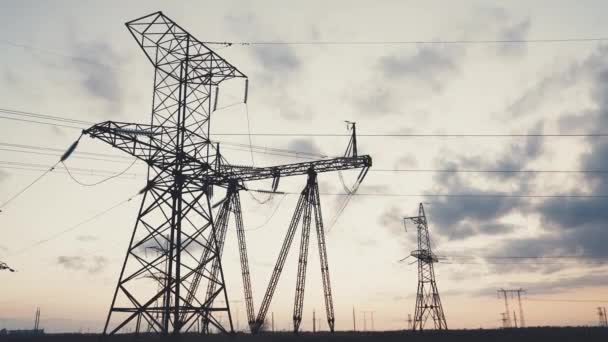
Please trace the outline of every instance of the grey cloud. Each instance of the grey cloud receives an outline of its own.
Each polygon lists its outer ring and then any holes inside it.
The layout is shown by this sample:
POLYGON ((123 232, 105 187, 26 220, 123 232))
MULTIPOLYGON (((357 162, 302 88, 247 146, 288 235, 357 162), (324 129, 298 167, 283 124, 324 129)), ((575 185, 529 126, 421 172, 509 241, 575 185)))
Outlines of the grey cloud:
POLYGON ((279 114, 285 119, 290 121, 295 120, 308 120, 312 119, 313 115, 310 105, 306 104, 302 105, 291 98, 284 90, 280 96, 275 97, 275 102, 279 110, 279 114))
POLYGON ((397 169, 400 167, 416 167, 418 166, 418 162, 414 155, 410 154, 407 154, 402 156, 395 162, 393 168, 397 169))
MULTIPOLYGON (((513 144, 504 152, 494 160, 482 158, 478 156, 474 157, 460 157, 451 162, 443 161, 444 166, 448 169, 459 169, 457 168, 476 170, 474 169, 485 170, 501 170, 505 171, 525 169, 528 162, 541 156, 543 150, 544 138, 540 136, 532 136, 527 138, 524 144, 513 144)), ((503 180, 515 178, 521 178, 520 181, 525 181, 524 177, 528 179, 530 175, 511 172, 499 172, 486 174, 485 177, 503 180)), ((527 133, 531 134, 538 134, 542 133, 541 125, 538 125, 527 133)))
POLYGON ((17 74, 13 71, 9 69, 5 69, 3 72, 2 77, 4 81, 12 86, 13 86, 20 83, 20 80, 17 74))
POLYGON ((563 70, 554 72, 543 78, 535 85, 523 92, 523 94, 510 103, 507 109, 507 113, 510 117, 514 116, 518 117, 537 110, 542 104, 555 98, 560 92, 570 88, 580 80, 600 74, 604 67, 606 58, 608 57, 608 46, 602 45, 596 49, 596 51, 587 58, 581 62, 572 63, 570 66, 563 70))
POLYGON ((108 43, 100 41, 83 43, 74 41, 71 54, 77 57, 71 61, 80 78, 80 88, 89 96, 96 99, 101 100, 111 109, 110 112, 118 113, 123 105, 125 100, 123 80, 118 66, 124 62, 125 58, 116 53, 108 43))
MULTIPOLYGON (((358 96, 353 99, 357 105, 357 106, 361 108, 361 112, 366 115, 372 114, 373 115, 380 114, 389 113, 391 108, 391 104, 393 100, 393 92, 387 88, 383 86, 377 86, 366 91, 365 95, 358 96)), ((352 96, 349 93, 348 96, 352 96)))
POLYGON ((256 47, 252 50, 256 59, 265 69, 270 70, 275 74, 293 71, 298 69, 301 63, 294 51, 290 46, 286 45, 261 45, 256 47))
POLYGON ((562 277, 552 281, 545 281, 533 282, 522 284, 522 286, 526 288, 529 295, 538 294, 546 294, 560 292, 564 290, 580 288, 581 287, 604 287, 608 281, 608 272, 599 272, 597 273, 587 274, 576 276, 562 277))
POLYGON ((80 235, 76 237, 77 240, 83 242, 88 242, 97 241, 98 239, 97 237, 90 235, 80 235))
POLYGON ((380 59, 379 66, 385 77, 392 80, 406 78, 414 78, 427 84, 435 91, 440 91, 447 76, 452 75, 458 71, 456 60, 457 56, 456 50, 445 47, 440 48, 436 47, 423 46, 417 49, 416 53, 410 56, 400 54, 385 56, 380 59))
MULTIPOLYGON (((544 201, 533 208, 540 214, 544 230, 552 235, 550 239, 530 239, 526 241, 506 241, 503 247, 505 251, 521 249, 522 244, 528 250, 538 253, 559 251, 569 254, 577 254, 593 256, 608 256, 608 251, 605 247, 605 241, 608 241, 608 231, 605 224, 608 219, 608 201, 602 198, 552 198, 544 201)), ((608 128, 608 67, 608 63, 599 64, 595 61, 592 69, 596 71, 590 75, 592 86, 591 94, 596 106, 596 110, 582 109, 580 114, 568 115, 578 121, 587 121, 588 125, 593 128, 590 132, 605 132, 608 128)), ((608 143, 597 139, 589 138, 589 151, 581 156, 579 169, 587 170, 608 170, 608 143)), ((585 174, 580 187, 591 189, 587 194, 602 196, 608 194, 608 179, 603 174, 590 173, 585 174)), ((591 57, 605 53, 605 47, 600 47, 591 57)))
MULTIPOLYGON (((485 27, 487 31, 494 31, 498 40, 504 41, 525 40, 529 33, 531 25, 531 18, 526 18, 520 19, 512 14, 504 8, 500 7, 480 7, 477 12, 479 15, 475 21, 477 27, 480 25, 485 27)), ((523 43, 506 43, 489 46, 500 54, 506 56, 519 56, 526 52, 527 44, 523 43)))
POLYGON ((497 288, 525 288, 528 296, 542 295, 558 293, 568 290, 583 287, 603 287, 608 281, 608 272, 601 270, 590 274, 584 274, 556 277, 549 279, 546 277, 541 278, 537 281, 517 282, 509 282, 497 284, 494 289, 490 287, 467 293, 477 296, 484 297, 495 297, 497 288))
POLYGON ((66 132, 61 128, 57 126, 51 126, 49 127, 53 134, 63 137, 66 136, 66 132))
POLYGON ((318 145, 315 144, 312 140, 308 139, 294 139, 288 143, 287 149, 295 151, 302 152, 306 154, 318 156, 325 156, 325 155, 318 145))
MULTIPOLYGON (((527 37, 530 30, 531 22, 529 18, 525 19, 511 25, 504 27, 499 34, 499 40, 508 41, 512 41, 525 40, 527 37)), ((511 43, 499 44, 499 50, 502 54, 507 55, 520 55, 526 51, 526 44, 522 43, 511 44, 511 43)))
POLYGON ((9 176, 10 175, 6 172, 2 170, 0 170, 0 182, 1 182, 8 178, 9 176))
POLYGON ((102 256, 95 256, 88 258, 81 256, 59 256, 57 259, 57 263, 63 267, 69 270, 78 271, 85 271, 91 274, 98 273, 104 269, 107 264, 107 259, 102 256))
MULTIPOLYGON (((435 224, 435 229, 440 235, 453 239, 463 239, 478 234, 486 234, 491 235, 504 234, 514 231, 517 227, 513 225, 505 224, 499 222, 501 218, 517 210, 527 213, 529 209, 528 201, 522 198, 490 196, 498 192, 483 189, 476 186, 467 174, 453 172, 445 172, 434 175, 435 191, 442 193, 472 195, 465 197, 429 198, 433 215, 431 219, 435 224)), ((543 140, 539 137, 530 137, 522 144, 513 144, 494 159, 488 159, 480 157, 460 157, 447 160, 442 158, 438 162, 440 169, 451 170, 463 169, 498 170, 515 170, 524 169, 529 162, 539 157, 542 153, 543 140)), ((505 173, 476 174, 476 181, 482 177, 487 181, 496 184, 511 179, 517 179, 518 188, 514 192, 525 192, 534 178, 528 174, 505 173)), ((537 125, 531 132, 539 132, 541 126, 537 125)))
POLYGON ((378 218, 378 222, 381 226, 386 228, 392 235, 397 236, 404 235, 403 218, 404 216, 402 210, 395 206, 391 206, 393 207, 386 208, 378 218))
MULTIPOLYGON (((291 72, 298 70, 301 65, 300 59, 296 54, 293 48, 288 45, 256 45, 249 50, 257 63, 261 66, 262 70, 261 74, 256 78, 263 81, 270 82, 283 79, 291 72)), ((231 30, 240 36, 254 40, 260 36, 269 36, 268 31, 252 12, 233 14, 225 17, 225 22, 231 30)))

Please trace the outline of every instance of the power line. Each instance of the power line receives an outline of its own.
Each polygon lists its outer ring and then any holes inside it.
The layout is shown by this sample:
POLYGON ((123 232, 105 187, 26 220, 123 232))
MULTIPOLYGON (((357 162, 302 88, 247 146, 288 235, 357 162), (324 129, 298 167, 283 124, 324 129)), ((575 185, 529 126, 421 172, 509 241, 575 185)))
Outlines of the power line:
POLYGON ((1 204, 0 205, 0 211, 13 201, 18 197, 24 193, 49 173, 52 172, 59 163, 59 161, 46 170, 31 182, 19 191, 5 201, 1 204))
POLYGON ((374 45, 447 45, 484 44, 528 44, 551 43, 574 43, 597 42, 608 41, 608 37, 580 37, 576 38, 559 38, 537 39, 506 39, 498 40, 494 39, 484 40, 470 39, 448 40, 344 40, 322 41, 289 41, 285 40, 267 41, 248 41, 226 42, 208 42, 207 44, 235 45, 244 46, 267 45, 321 45, 325 46, 338 45, 346 46, 350 45, 355 46, 361 45, 365 46, 374 45))
MULTIPOLYGON (((556 137, 581 137, 585 138, 594 137, 598 138, 603 137, 608 137, 608 133, 565 134, 552 133, 546 134, 503 134, 499 133, 495 134, 488 134, 484 133, 480 134, 468 133, 457 134, 449 133, 373 133, 364 134, 358 133, 357 136, 362 137, 371 137, 394 138, 400 137, 411 138, 488 138, 539 137, 547 138, 556 137)), ((248 136, 285 137, 350 137, 350 134, 338 133, 252 133, 247 132, 245 133, 213 133, 212 136, 248 136)), ((11 112, 11 115, 19 115, 32 117, 42 119, 85 124, 94 124, 91 122, 73 119, 58 116, 0 108, 0 112, 11 112)), ((33 123, 63 127, 77 129, 81 130, 85 127, 72 126, 59 123, 52 123, 26 119, 0 116, 0 119, 5 119, 33 123)), ((223 142, 226 145, 231 143, 223 142)))
POLYGON ((58 51, 45 48, 42 48, 26 44, 13 42, 8 40, 2 39, 0 43, 7 46, 15 47, 27 50, 35 51, 35 52, 48 54, 88 64, 96 65, 105 68, 111 68, 113 69, 117 67, 111 65, 107 65, 94 60, 62 53, 58 51))
MULTIPOLYGON (((516 194, 500 193, 492 194, 488 193, 470 194, 454 194, 448 193, 444 194, 436 193, 365 193, 358 192, 353 194, 345 193, 319 193, 323 196, 348 196, 381 197, 421 197, 470 198, 552 198, 575 199, 607 199, 608 195, 575 194, 516 194)), ((291 195, 301 195, 297 192, 287 192, 279 191, 273 192, 268 190, 254 189, 248 189, 248 191, 252 191, 264 193, 271 193, 291 195)))
MULTIPOLYGON (((25 149, 40 150, 51 151, 63 153, 64 151, 63 149, 46 147, 42 146, 38 146, 22 144, 17 144, 0 142, 0 146, 12 147, 17 148, 25 149)), ((81 151, 75 151, 74 154, 88 155, 93 156, 97 156, 118 159, 125 159, 130 160, 134 157, 130 157, 115 155, 100 153, 81 151)))
POLYGON ((438 255, 439 258, 462 258, 466 259, 471 258, 496 259, 607 259, 608 255, 604 256, 578 255, 564 255, 542 256, 482 256, 484 255, 478 256, 454 255, 438 255))
MULTIPOLYGON (((421 138, 489 138, 536 137, 550 138, 551 137, 608 137, 608 133, 569 134, 559 134, 555 133, 543 134, 471 134, 467 133, 463 134, 451 134, 431 133, 427 134, 415 133, 410 134, 408 133, 380 133, 362 134, 358 133, 356 137, 371 137, 394 138, 398 137, 421 138)), ((251 133, 252 136, 281 137, 350 137, 350 134, 334 133, 251 133)), ((213 133, 212 136, 246 136, 250 133, 213 133)))
MULTIPOLYGON (((14 166, 0 165, 0 169, 14 170, 31 171, 45 171, 45 168, 24 167, 14 166)), ((90 171, 77 171, 71 170, 71 173, 74 174, 89 176, 98 177, 108 177, 108 173, 98 173, 91 169, 90 171)), ((122 178, 135 179, 136 174, 124 174, 122 175, 115 178, 122 178)), ((67 174, 67 171, 65 169, 55 168, 52 173, 60 173, 67 174)))
MULTIPOLYGON (((12 166, 26 167, 41 168, 43 169, 48 166, 42 164, 28 163, 19 162, 5 161, 0 160, 0 165, 5 164, 3 165, 12 166)), ((70 168, 74 171, 77 171, 83 173, 94 173, 99 174, 112 175, 116 174, 116 171, 99 169, 70 168)), ((129 173, 123 173, 123 175, 133 176, 137 176, 139 174, 129 173)), ((132 166, 138 159, 134 159, 132 164, 129 166, 132 166)), ((67 169, 64 165, 63 169, 67 169)))
MULTIPOLYGON (((21 153, 39 155, 58 157, 61 157, 61 154, 48 153, 31 151, 27 151, 14 149, 0 148, 0 151, 14 152, 21 153)), ((118 160, 105 159, 99 158, 90 157, 82 156, 73 156, 70 158, 83 159, 90 160, 103 161, 119 163, 129 163, 128 161, 118 160)))
MULTIPOLYGON (((378 172, 389 173, 394 172, 417 173, 527 173, 563 173, 604 174, 608 174, 608 170, 546 170, 542 169, 536 170, 499 170, 477 169, 405 169, 371 168, 368 172, 378 172)), ((306 159, 314 159, 314 157, 307 157, 308 155, 326 158, 329 156, 301 151, 282 149, 270 148, 259 146, 253 146, 253 153, 273 155, 306 159), (279 153, 272 152, 279 151, 279 153)), ((238 151, 249 152, 248 145, 236 143, 223 143, 230 146, 236 146, 237 148, 228 147, 224 147, 225 149, 238 151)), ((59 156, 61 154, 56 154, 8 149, 0 148, 0 151, 4 151, 35 154, 38 155, 59 156)), ((0 146, 22 146, 23 148, 40 149, 59 151, 59 149, 55 149, 37 146, 0 143, 0 146)), ((98 158, 79 156, 73 156, 76 158, 123 163, 129 163, 129 161, 122 161, 98 158)), ((116 156, 107 154, 90 153, 94 155, 106 156, 111 158, 130 159, 129 157, 116 156)), ((74 153, 89 154, 86 152, 76 152, 74 153)))
POLYGON ((557 302, 578 303, 608 303, 608 300, 596 299, 597 300, 583 299, 564 299, 542 298, 526 298, 527 301, 549 302, 557 302))
POLYGON ((13 256, 21 254, 26 251, 32 248, 43 244, 53 240, 58 237, 72 231, 77 229, 88 223, 93 221, 115 209, 122 205, 126 204, 136 197, 142 193, 138 191, 138 193, 102 211, 97 213, 90 217, 78 223, 60 231, 46 238, 25 246, 14 252, 7 255, 8 256, 13 256))
POLYGON ((388 172, 386 173, 395 172, 418 173, 597 173, 601 174, 608 173, 608 170, 545 170, 541 169, 537 170, 505 170, 497 169, 499 170, 477 169, 373 169, 373 168, 368 171, 371 172, 388 172))
POLYGON ((61 127, 75 129, 81 130, 85 127, 80 127, 69 125, 62 124, 58 123, 45 122, 33 120, 24 119, 9 117, 4 116, 0 116, 0 119, 10 120, 15 121, 33 123, 45 125, 61 127))
POLYGON ((12 109, 6 108, 0 108, 0 113, 16 116, 21 116, 58 121, 80 124, 85 124, 90 125, 94 124, 93 122, 70 118, 54 115, 43 114, 31 112, 12 109))
POLYGON ((128 170, 137 162, 137 159, 134 159, 132 163, 123 170, 99 181, 97 181, 93 183, 86 183, 74 177, 74 176, 70 170, 64 162, 62 162, 62 163, 70 178, 78 184, 82 186, 94 186, 99 185, 108 181, 115 178, 125 175, 128 170))

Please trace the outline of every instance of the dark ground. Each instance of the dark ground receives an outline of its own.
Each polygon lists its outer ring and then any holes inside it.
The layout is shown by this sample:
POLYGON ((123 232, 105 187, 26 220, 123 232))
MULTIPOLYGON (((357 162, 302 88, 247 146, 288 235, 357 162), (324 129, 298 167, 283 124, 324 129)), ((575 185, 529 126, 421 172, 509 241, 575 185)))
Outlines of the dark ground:
MULTIPOLYGON (((608 342, 608 328, 588 327, 571 327, 557 328, 542 328, 507 329, 491 330, 455 330, 440 332, 429 331, 423 332, 403 332, 405 331, 356 333, 350 332, 338 332, 334 334, 324 333, 302 333, 296 336, 290 333, 265 333, 253 336, 241 334, 235 335, 212 335, 208 336, 194 335, 185 335, 178 339, 162 339, 157 336, 141 336, 135 339, 133 335, 125 335, 108 338, 101 341, 115 342, 138 341, 178 341, 183 342, 206 341, 218 342, 229 341, 239 342, 278 341, 383 341, 405 341, 409 342, 428 341, 448 341, 452 342, 469 341, 513 341, 517 342, 538 341, 561 341, 608 342)), ((22 337, 0 336, 0 341, 29 341, 52 342, 59 341, 74 342, 78 341, 91 342, 100 341, 100 335, 66 334, 49 334, 44 336, 32 337, 22 337)))

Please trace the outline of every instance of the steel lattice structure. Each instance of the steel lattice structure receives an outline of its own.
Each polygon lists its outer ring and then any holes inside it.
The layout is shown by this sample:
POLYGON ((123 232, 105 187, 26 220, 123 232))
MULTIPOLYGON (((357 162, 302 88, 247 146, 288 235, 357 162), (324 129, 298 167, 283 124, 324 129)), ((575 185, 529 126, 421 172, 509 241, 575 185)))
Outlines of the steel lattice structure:
MULTIPOLYGON (((245 189, 244 182, 273 178, 273 191, 278 185, 280 177, 302 175, 308 175, 307 191, 317 197, 306 199, 307 217, 314 210, 320 249, 322 247, 322 268, 328 319, 333 328, 333 312, 326 253, 316 179, 317 173, 358 168, 362 170, 357 182, 361 182, 372 162, 370 156, 357 156, 355 126, 346 156, 338 158, 268 167, 247 167, 230 165, 209 138, 212 105, 217 99, 219 85, 224 81, 235 78, 247 78, 244 74, 162 13, 156 12, 125 24, 155 69, 151 124, 141 124, 107 121, 94 125, 82 133, 107 143, 145 162, 148 166, 148 178, 139 212, 104 328, 104 334, 114 334, 134 323, 137 332, 144 323, 148 331, 164 334, 177 334, 183 331, 208 331, 211 326, 221 332, 234 332, 221 259, 226 231, 231 211, 235 215, 242 273, 249 326, 256 333, 265 316, 273 291, 267 291, 262 311, 255 319, 239 191, 245 189), (210 202, 215 188, 225 189, 225 198, 215 206, 210 202), (220 315, 227 316, 227 324, 222 323, 220 315), (156 253, 146 253, 151 247, 156 253)), ((302 311, 303 282, 296 301, 296 310, 302 311)), ((299 204, 294 217, 302 210, 299 204)))
POLYGON ((434 328, 440 330, 447 329, 447 325, 436 283, 433 264, 439 261, 437 256, 432 252, 428 224, 423 205, 421 202, 419 206, 418 216, 404 218, 404 222, 411 221, 417 226, 417 250, 411 252, 411 256, 415 257, 418 261, 418 281, 416 302, 413 326, 412 330, 423 330, 429 317, 433 319, 434 328))

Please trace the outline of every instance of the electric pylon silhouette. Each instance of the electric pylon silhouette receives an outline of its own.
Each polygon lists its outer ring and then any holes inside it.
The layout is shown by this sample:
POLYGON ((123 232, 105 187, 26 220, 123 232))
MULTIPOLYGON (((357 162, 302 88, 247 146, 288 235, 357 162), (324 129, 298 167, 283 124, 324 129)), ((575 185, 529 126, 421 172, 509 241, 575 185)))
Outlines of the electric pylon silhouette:
POLYGON ((429 317, 433 319, 434 329, 443 330, 447 329, 447 325, 436 283, 433 264, 439 261, 437 256, 432 253, 428 224, 423 205, 421 202, 419 206, 418 216, 408 217, 404 217, 404 226, 407 221, 413 222, 417 227, 417 250, 412 251, 410 255, 417 259, 418 267, 418 283, 413 328, 414 331, 419 330, 423 330, 429 317))
POLYGON ((606 308, 604 307, 597 307, 598 312, 599 326, 602 327, 608 327, 608 318, 606 314, 606 308))
POLYGON ((506 327, 513 327, 517 328, 517 320, 516 315, 514 310, 513 313, 513 320, 511 320, 511 312, 509 308, 509 294, 511 297, 511 299, 514 299, 516 294, 518 302, 520 323, 519 326, 521 328, 525 327, 524 313, 522 304, 521 299, 521 295, 526 293, 526 290, 519 288, 521 289, 501 289, 497 291, 499 299, 500 297, 504 298, 505 307, 506 327))

